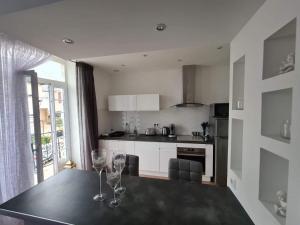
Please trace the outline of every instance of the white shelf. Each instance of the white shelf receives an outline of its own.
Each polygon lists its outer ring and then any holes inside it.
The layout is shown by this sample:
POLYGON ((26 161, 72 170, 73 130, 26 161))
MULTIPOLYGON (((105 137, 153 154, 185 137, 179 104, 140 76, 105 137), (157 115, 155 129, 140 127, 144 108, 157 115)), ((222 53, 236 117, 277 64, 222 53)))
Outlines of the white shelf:
POLYGON ((260 150, 260 166, 259 189, 259 199, 262 203, 267 209, 275 218, 280 224, 285 225, 285 218, 276 215, 274 211, 273 204, 278 201, 276 195, 277 191, 281 190, 287 193, 288 187, 288 177, 289 161, 277 155, 276 155, 269 151, 262 148, 260 150))
POLYGON ((285 120, 291 121, 292 99, 292 87, 287 89, 283 89, 275 91, 267 92, 262 93, 262 106, 261 129, 261 135, 286 143, 290 143, 290 140, 282 138, 280 134, 282 125, 285 120))
POLYGON ((262 148, 267 149, 274 154, 279 156, 288 160, 290 159, 291 152, 292 150, 292 146, 284 142, 276 140, 276 139, 268 137, 262 136, 261 137, 260 143, 262 148))
POLYGON ((230 169, 235 172, 235 173, 241 180, 242 176, 242 167, 243 161, 242 163, 243 153, 243 121, 238 119, 231 119, 232 126, 231 127, 231 162, 230 169))
POLYGON ((286 72, 285 76, 277 76, 270 79, 263 80, 261 90, 262 88, 262 92, 267 92, 290 88, 294 86, 296 81, 296 72, 294 71, 292 71, 287 73, 286 72))
POLYGON ((280 73, 280 67, 283 61, 285 61, 288 54, 293 53, 295 54, 296 40, 296 18, 273 34, 268 38, 264 42, 264 51, 263 74, 263 79, 267 79, 272 77, 284 75, 280 73))
POLYGON ((243 56, 235 62, 234 61, 233 68, 233 78, 232 97, 232 110, 234 110, 238 109, 238 101, 242 102, 243 106, 244 104, 244 88, 245 70, 245 56, 243 56))
POLYGON ((244 110, 231 110, 230 113, 230 117, 236 119, 243 120, 244 118, 244 110))

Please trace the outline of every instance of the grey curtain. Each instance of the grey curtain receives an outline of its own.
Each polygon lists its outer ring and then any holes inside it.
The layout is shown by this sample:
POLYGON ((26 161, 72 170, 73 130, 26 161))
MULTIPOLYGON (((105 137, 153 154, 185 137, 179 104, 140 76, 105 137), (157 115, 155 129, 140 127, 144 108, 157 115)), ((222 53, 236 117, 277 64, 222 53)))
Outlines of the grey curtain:
POLYGON ((93 67, 87 64, 80 62, 76 62, 76 76, 78 107, 79 120, 80 146, 80 151, 82 169, 87 170, 92 170, 91 153, 92 150, 98 150, 98 127, 97 106, 95 90, 93 71, 93 67))

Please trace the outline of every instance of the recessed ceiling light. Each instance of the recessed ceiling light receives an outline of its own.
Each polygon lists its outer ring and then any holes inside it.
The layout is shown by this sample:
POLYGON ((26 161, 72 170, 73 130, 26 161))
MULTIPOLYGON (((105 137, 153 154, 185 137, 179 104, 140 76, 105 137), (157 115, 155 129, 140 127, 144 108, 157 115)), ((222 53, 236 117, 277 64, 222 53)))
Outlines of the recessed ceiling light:
POLYGON ((155 28, 156 31, 164 31, 166 28, 167 27, 166 24, 162 23, 160 23, 156 25, 155 28))
POLYGON ((217 50, 219 50, 223 49, 223 46, 219 46, 218 48, 217 46, 217 50))
POLYGON ((181 59, 176 60, 179 62, 180 62, 184 61, 181 59))
POLYGON ((145 57, 149 56, 147 54, 143 54, 144 58, 145 57))
POLYGON ((127 66, 125 64, 121 64, 122 68, 123 67, 127 66))
POLYGON ((113 69, 113 72, 119 72, 121 70, 115 69, 113 69))
POLYGON ((68 44, 74 44, 74 41, 72 39, 68 38, 64 38, 62 41, 63 43, 68 44))

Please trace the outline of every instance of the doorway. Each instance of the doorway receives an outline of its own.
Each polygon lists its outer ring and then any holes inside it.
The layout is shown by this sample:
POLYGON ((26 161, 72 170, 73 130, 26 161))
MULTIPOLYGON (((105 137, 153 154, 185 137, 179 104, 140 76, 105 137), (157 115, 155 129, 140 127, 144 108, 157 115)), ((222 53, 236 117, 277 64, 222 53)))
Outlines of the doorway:
POLYGON ((68 123, 67 90, 64 82, 41 78, 39 78, 39 74, 34 71, 30 71, 27 82, 28 105, 29 109, 29 118, 31 133, 31 147, 34 164, 35 178, 35 184, 47 179, 62 170, 69 156, 68 145, 69 138, 68 137, 68 123))

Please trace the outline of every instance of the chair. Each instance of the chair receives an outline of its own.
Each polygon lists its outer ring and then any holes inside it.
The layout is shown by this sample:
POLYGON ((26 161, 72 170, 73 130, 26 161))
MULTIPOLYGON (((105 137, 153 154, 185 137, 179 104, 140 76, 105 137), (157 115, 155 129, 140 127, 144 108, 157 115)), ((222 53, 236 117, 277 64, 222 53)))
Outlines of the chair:
POLYGON ((125 167, 122 173, 123 174, 133 176, 139 176, 139 157, 135 155, 130 155, 126 154, 126 158, 125 167))
POLYGON ((173 158, 169 160, 169 165, 168 176, 170 180, 181 180, 193 182, 198 182, 202 183, 202 174, 203 170, 202 163, 200 162, 183 159, 177 159, 173 158))

